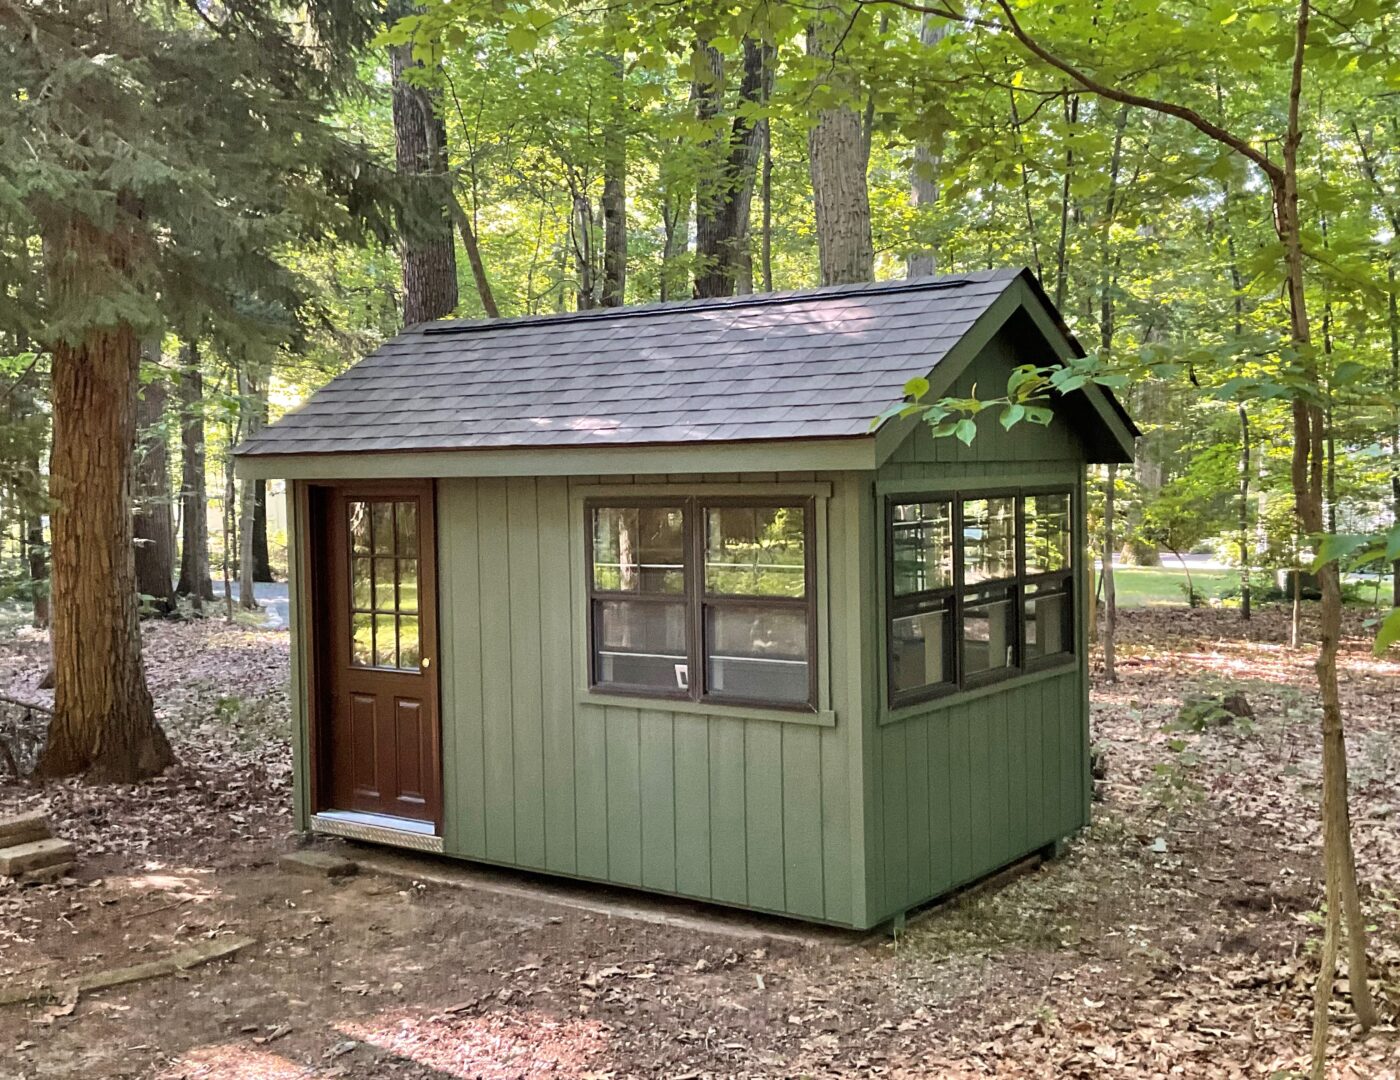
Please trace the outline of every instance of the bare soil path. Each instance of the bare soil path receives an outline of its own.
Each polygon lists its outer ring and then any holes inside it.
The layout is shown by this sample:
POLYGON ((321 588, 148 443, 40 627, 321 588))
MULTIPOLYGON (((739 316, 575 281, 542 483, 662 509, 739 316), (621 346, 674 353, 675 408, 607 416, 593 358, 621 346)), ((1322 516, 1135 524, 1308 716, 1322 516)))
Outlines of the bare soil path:
MULTIPOLYGON (((286 634, 209 622, 147 627, 149 679, 182 763, 159 781, 130 789, 0 783, 0 813, 42 806, 83 851, 77 882, 23 889, 0 882, 0 987, 150 960, 194 943, 247 934, 257 942, 234 959, 68 1001, 0 1008, 0 1077, 381 1078, 845 1076, 936 1077, 1285 1077, 1303 1061, 1317 941, 1317 726, 1306 653, 1286 649, 1283 614, 1263 611, 1246 641, 1233 614, 1184 610, 1129 613, 1120 684, 1095 687, 1095 736, 1108 761, 1094 825, 1060 862, 918 921, 897 944, 816 934, 809 945, 636 921, 521 898, 368 875, 336 882, 281 872, 275 858, 290 845, 286 634), (1257 719, 1227 722, 1204 706, 1177 721, 1185 702, 1243 691, 1257 719)), ((1397 1078, 1400 1062, 1400 663, 1371 658, 1357 624, 1345 671, 1358 854, 1374 929, 1374 965, 1386 1023, 1366 1040, 1352 1034, 1339 1004, 1333 1046, 1336 1077, 1397 1078)), ((32 700, 44 643, 20 632, 0 646, 0 693, 32 700)))

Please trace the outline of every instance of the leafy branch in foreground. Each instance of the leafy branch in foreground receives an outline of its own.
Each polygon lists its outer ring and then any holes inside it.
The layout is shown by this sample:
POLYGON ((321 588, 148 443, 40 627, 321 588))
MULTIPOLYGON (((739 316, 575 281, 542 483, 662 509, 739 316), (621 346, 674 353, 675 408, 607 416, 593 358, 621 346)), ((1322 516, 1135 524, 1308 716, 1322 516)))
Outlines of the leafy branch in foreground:
POLYGON ((1043 366, 1028 364, 1016 366, 1008 377, 1005 395, 979 399, 975 383, 969 397, 944 397, 931 401, 925 400, 931 389, 930 380, 921 376, 910 379, 904 386, 904 400, 887 408, 871 422, 872 430, 893 417, 921 416, 930 426, 934 437, 955 437, 965 445, 971 445, 975 437, 977 417, 989 410, 999 410, 999 423, 1008 431, 1023 421, 1048 427, 1054 416, 1049 404, 1056 395, 1065 395, 1093 384, 1119 390, 1127 385, 1127 376, 1107 372, 1099 359, 1091 356, 1043 366))

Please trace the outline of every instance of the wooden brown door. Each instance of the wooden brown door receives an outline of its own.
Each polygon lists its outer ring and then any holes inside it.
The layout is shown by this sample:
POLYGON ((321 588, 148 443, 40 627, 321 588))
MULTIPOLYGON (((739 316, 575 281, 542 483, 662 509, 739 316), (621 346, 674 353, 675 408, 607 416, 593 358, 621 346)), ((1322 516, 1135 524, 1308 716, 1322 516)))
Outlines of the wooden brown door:
POLYGON ((440 824, 440 783, 433 488, 425 484, 345 486, 324 490, 318 542, 311 554, 323 567, 315 631, 321 638, 319 653, 324 672, 319 757, 318 809, 365 812, 440 824))

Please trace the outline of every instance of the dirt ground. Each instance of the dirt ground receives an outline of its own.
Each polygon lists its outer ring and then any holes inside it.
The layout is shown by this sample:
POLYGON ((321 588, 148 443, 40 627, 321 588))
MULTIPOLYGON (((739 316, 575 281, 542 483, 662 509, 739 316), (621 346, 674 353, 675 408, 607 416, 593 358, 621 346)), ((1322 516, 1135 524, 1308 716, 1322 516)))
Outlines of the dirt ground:
MULTIPOLYGON (((157 782, 129 789, 0 783, 0 813, 42 806, 83 851, 76 881, 31 888, 0 882, 0 988, 142 962, 197 943, 248 935, 255 942, 232 959, 72 999, 0 1008, 0 1077, 246 1078, 781 1077, 1285 1077, 1303 1063, 1318 942, 1317 720, 1307 652, 1287 649, 1283 613, 1262 611, 1245 638, 1233 613, 1183 610, 1130 612, 1124 619, 1119 683, 1094 687, 1094 738, 1107 764, 1093 825, 1058 862, 925 915, 898 942, 822 932, 794 942, 794 923, 751 921, 745 934, 663 925, 535 900, 376 875, 333 881, 284 873, 275 859, 295 844, 290 833, 286 634, 210 622, 148 626, 149 681, 182 763, 157 782), (1184 702, 1244 692, 1256 719, 1229 721, 1199 705, 1178 722, 1184 702)), ((1373 974, 1385 1022, 1364 1039, 1348 1026, 1344 980, 1334 1011, 1334 1076, 1400 1077, 1400 661, 1371 658, 1358 620, 1345 667, 1355 834, 1371 923, 1373 974)), ((0 693, 35 701, 43 641, 15 631, 0 646, 0 693)))

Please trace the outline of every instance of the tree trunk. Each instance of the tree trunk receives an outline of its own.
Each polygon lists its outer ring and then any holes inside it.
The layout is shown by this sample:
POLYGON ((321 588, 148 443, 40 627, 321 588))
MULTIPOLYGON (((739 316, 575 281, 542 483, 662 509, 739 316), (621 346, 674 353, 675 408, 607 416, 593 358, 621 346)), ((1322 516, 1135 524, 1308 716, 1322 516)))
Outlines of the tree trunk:
POLYGON ((453 198, 448 170, 445 127, 426 88, 412 84, 409 72, 423 72, 423 65, 413 59, 411 46, 394 46, 390 50, 397 171, 405 183, 408 198, 401 222, 400 256, 403 278, 404 321, 407 326, 448 316, 456 307, 459 300, 454 239, 450 207, 453 198))
MULTIPOLYGON (((604 181, 601 202, 604 235, 602 305, 606 307, 621 307, 625 302, 625 293, 628 243, 627 230, 626 185, 627 159, 624 67, 622 57, 615 54, 607 57, 614 74, 609 83, 610 89, 607 121, 603 137, 604 181)), ((608 21, 615 24, 621 9, 610 10, 608 21)))
MULTIPOLYGON (((138 390, 133 523, 136 590, 157 614, 167 615, 175 610, 174 572, 175 552, 167 433, 165 423, 169 393, 163 372, 138 390)), ((160 365, 160 344, 158 338, 142 347, 149 363, 160 365)))
MULTIPOLYGON (((1393 253, 1389 259, 1388 274, 1389 293, 1387 302, 1390 358, 1389 390, 1394 404, 1391 417, 1392 431, 1391 443, 1390 478, 1392 502, 1392 513, 1396 522, 1400 524, 1400 303, 1397 299, 1397 279, 1395 257, 1393 253)), ((1400 558, 1392 563, 1392 605, 1400 608, 1400 558)))
MULTIPOLYGON (((1056 250, 1056 276, 1054 293, 1056 309, 1063 313, 1068 284, 1068 266, 1067 241, 1069 228, 1071 199, 1071 186, 1074 162, 1073 143, 1069 141, 1066 146, 1062 184, 1059 229, 1056 250)), ((1065 116, 1067 127, 1067 139, 1073 131, 1078 121, 1079 95, 1072 95, 1065 101, 1065 116)))
POLYGON ((474 282, 485 313, 490 318, 498 318, 500 314, 484 265, 476 231, 472 224, 471 217, 455 196, 450 201, 449 209, 458 227, 473 275, 474 282))
MULTIPOLYGON (((868 189, 865 132, 861 114, 848 105, 838 105, 820 110, 808 137, 809 164, 813 193, 821 285, 833 285, 873 281, 874 257, 868 189)), ((852 17, 835 4, 826 3, 808 30, 808 53, 832 65, 835 60, 834 53, 852 17)), ((840 81, 839 70, 827 77, 840 81)))
MULTIPOLYGON (((772 48, 745 37, 743 44, 743 69, 738 93, 740 108, 725 131, 706 142, 704 163, 696 186, 696 253, 695 296, 700 297, 733 295, 737 291, 752 291, 752 263, 749 251, 750 211, 760 162, 768 136, 768 121, 754 116, 752 110, 767 105, 772 89, 772 48), (746 276, 749 287, 740 290, 746 276)), ((702 41, 696 47, 697 65, 705 68, 706 80, 693 86, 692 94, 700 119, 715 124, 723 106, 724 72, 722 55, 702 41)))
POLYGON ((254 581, 261 583, 271 583, 275 581, 270 561, 266 503, 267 495, 267 481, 261 478, 254 481, 254 515, 252 525, 252 562, 254 581))
POLYGON ((32 626, 43 629, 49 627, 50 617, 48 556, 45 546, 42 515, 35 512, 26 517, 25 537, 32 606, 32 626))
MULTIPOLYGON (((932 239, 933 211, 939 195, 939 175, 941 164, 941 154, 930 142, 920 142, 915 148, 910 181, 910 204, 915 216, 916 244, 907 260, 906 273, 910 278, 935 274, 937 268, 937 249, 932 239)), ((951 24, 947 20, 923 13, 920 21, 919 40, 923 49, 932 49, 947 36, 951 24)))
POLYGON ((1116 548, 1114 537, 1114 525, 1117 467, 1116 463, 1110 463, 1107 467, 1103 532, 1103 542, 1101 556, 1105 610, 1102 640, 1105 680, 1109 683, 1116 683, 1116 594, 1113 565, 1116 548))
POLYGON ((190 343, 184 347, 180 380, 182 469, 181 492, 181 539, 180 573, 176 588, 177 595, 190 596, 196 611, 202 610, 203 602, 214 600, 214 593, 209 568, 209 546, 207 512, 205 434, 201 373, 196 345, 190 343))
MULTIPOLYGON (((771 123, 765 119, 765 131, 761 177, 761 229, 760 256, 762 287, 764 292, 773 292, 772 255, 772 172, 773 164, 771 123)), ((1396 457, 1400 457, 1399 450, 1396 457)))
POLYGON ((593 241, 594 229, 594 218, 591 200, 586 194, 576 192, 573 197, 573 207, 572 244, 576 276, 576 305, 578 310, 588 310, 597 307, 597 298, 595 292, 593 241))
MULTIPOLYGON (((256 611, 258 606, 255 594, 255 554, 254 525, 256 516, 257 486, 256 481, 244 480, 241 486, 238 531, 239 553, 239 606, 245 610, 256 611)), ((256 375, 244 364, 239 369, 240 413, 241 440, 254 436, 260 428, 263 405, 261 388, 256 375)))
MULTIPOLYGON (((1344 909, 1348 952, 1348 980, 1354 1011, 1363 1030, 1375 1025, 1376 1013, 1370 994, 1365 923, 1359 898, 1349 816, 1347 760, 1337 675, 1342 616, 1340 570, 1336 559, 1321 564, 1317 570, 1320 588, 1319 647, 1315 666, 1322 704, 1322 780, 1323 856, 1328 901, 1323 954, 1324 963, 1337 950, 1344 909)), ((1272 184, 1276 230, 1282 244, 1286 270, 1292 342, 1303 363, 1303 376, 1310 391, 1321 390, 1316 362, 1312 359, 1298 200, 1298 152, 1301 141, 1300 112, 1304 58, 1311 12, 1309 0, 1301 0, 1298 10, 1287 129, 1283 144, 1283 179, 1272 184)), ((1306 538, 1324 533, 1323 488, 1327 431, 1326 414, 1313 394, 1301 394, 1293 401, 1294 441, 1290 476, 1299 524, 1306 538)), ((1328 1006, 1335 972, 1324 966, 1319 972, 1315 1001, 1312 1072, 1320 1080, 1324 1073, 1328 1006)))
MULTIPOLYGON (((60 340, 50 344, 53 425, 50 473, 52 512, 52 642, 55 676, 54 710, 46 745, 35 775, 49 777, 84 773, 89 780, 130 783, 158 774, 175 760, 170 745, 156 721, 143 670, 130 503, 139 357, 137 335, 128 323, 88 331, 80 342, 60 340)), ((125 273, 131 239, 124 231, 105 232, 82 220, 70 220, 45 238, 52 280, 50 294, 58 310, 85 304, 84 273, 103 263, 117 274, 125 273)), ((121 205, 120 212, 135 213, 135 206, 121 205)))
POLYGON ((1241 618, 1248 623, 1251 617, 1251 586, 1250 582, 1252 541, 1250 529, 1251 517, 1249 510, 1250 485, 1252 468, 1251 455, 1252 448, 1248 415, 1245 404, 1241 401, 1237 406, 1241 432, 1241 444, 1239 497, 1239 538, 1238 547, 1241 566, 1241 618))

